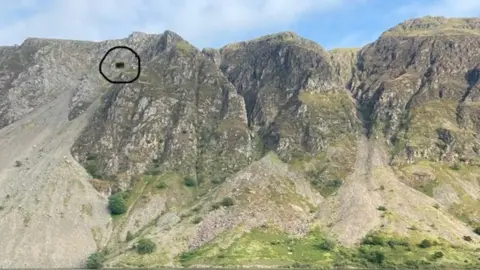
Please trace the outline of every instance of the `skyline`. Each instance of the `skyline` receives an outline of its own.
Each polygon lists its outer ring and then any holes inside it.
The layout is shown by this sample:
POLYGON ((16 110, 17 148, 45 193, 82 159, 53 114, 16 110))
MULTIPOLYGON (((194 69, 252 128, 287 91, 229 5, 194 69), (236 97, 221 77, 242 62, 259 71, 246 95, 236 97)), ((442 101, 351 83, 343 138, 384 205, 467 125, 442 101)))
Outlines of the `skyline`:
POLYGON ((360 47, 377 39, 381 33, 406 20, 423 16, 474 17, 480 16, 480 1, 472 0, 425 0, 420 3, 412 0, 398 1, 360 0, 221 0, 137 0, 105 0, 101 1, 87 0, 20 0, 15 2, 7 2, 0 12, 0 45, 20 44, 29 37, 71 39, 97 41, 123 38, 134 32, 154 33, 159 34, 167 30, 175 32, 199 48, 210 47, 218 48, 229 43, 252 39, 264 35, 287 31, 292 31, 305 38, 313 40, 328 49, 347 47, 360 47))

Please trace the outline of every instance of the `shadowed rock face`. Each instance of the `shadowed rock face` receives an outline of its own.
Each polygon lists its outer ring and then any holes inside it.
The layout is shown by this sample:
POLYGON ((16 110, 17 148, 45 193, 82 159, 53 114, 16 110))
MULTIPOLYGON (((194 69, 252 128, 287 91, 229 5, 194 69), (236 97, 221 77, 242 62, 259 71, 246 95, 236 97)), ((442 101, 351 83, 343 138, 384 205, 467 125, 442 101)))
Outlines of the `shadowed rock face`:
MULTIPOLYGON (((320 224, 343 244, 353 247, 371 230, 383 230, 407 234, 413 222, 425 234, 454 242, 466 235, 478 241, 471 228, 479 225, 480 169, 480 19, 447 19, 439 17, 426 17, 405 22, 387 31, 376 41, 360 49, 338 49, 327 51, 317 44, 288 31, 214 49, 199 50, 171 31, 152 36, 137 32, 124 39, 98 42, 37 39, 28 39, 20 46, 0 48, 0 206, 8 211, 1 212, 0 235, 6 239, 0 247, 0 267, 83 267, 88 254, 106 246, 113 252, 108 259, 108 266, 177 266, 175 257, 182 252, 214 242, 227 247, 236 239, 247 230, 272 224, 291 234, 305 235, 313 224, 320 224), (120 45, 132 47, 141 56, 142 72, 138 81, 125 85, 108 83, 98 72, 99 61, 109 48, 120 45), (158 254, 141 263, 129 249, 133 243, 124 241, 128 232, 148 235, 159 243, 158 254), (119 190, 130 192, 128 212, 112 222, 106 211, 106 196, 119 190), (69 239, 79 247, 59 250, 68 227, 77 231, 69 239), (376 208, 387 205, 390 219, 382 218, 376 208), (227 196, 237 202, 229 208, 219 206, 227 196), (31 246, 23 240, 30 237, 43 244, 31 246), (81 212, 83 221, 68 223, 66 219, 74 220, 81 212), (38 222, 25 222, 34 212, 38 222), (51 236, 57 227, 61 229, 58 237, 51 236), (432 208, 436 202, 446 210, 432 208), (46 229, 35 237, 36 228, 46 229), (436 222, 437 230, 431 230, 431 222, 436 222), (186 179, 195 187, 185 187, 186 179), (42 246, 49 235, 53 240, 42 246), (22 202, 21 210, 14 206, 22 202)), ((127 51, 114 56, 125 61, 124 76, 135 74, 127 51)))

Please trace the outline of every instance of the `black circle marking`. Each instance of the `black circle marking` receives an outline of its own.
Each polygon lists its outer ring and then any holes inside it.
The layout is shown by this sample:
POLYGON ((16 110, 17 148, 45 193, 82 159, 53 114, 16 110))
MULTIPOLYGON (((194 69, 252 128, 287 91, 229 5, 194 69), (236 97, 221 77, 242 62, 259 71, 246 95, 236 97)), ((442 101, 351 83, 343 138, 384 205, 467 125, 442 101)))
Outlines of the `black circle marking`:
POLYGON ((136 52, 132 49, 130 47, 124 46, 116 46, 111 48, 110 48, 103 57, 100 62, 99 67, 99 71, 102 76, 109 82, 113 84, 127 84, 132 83, 137 80, 140 76, 141 70, 141 62, 140 57, 137 52, 136 52), (127 81, 124 81, 112 80, 105 75, 102 70, 102 65, 109 53, 117 49, 124 49, 129 51, 134 54, 134 55, 137 60, 138 67, 136 76, 132 79, 127 81))

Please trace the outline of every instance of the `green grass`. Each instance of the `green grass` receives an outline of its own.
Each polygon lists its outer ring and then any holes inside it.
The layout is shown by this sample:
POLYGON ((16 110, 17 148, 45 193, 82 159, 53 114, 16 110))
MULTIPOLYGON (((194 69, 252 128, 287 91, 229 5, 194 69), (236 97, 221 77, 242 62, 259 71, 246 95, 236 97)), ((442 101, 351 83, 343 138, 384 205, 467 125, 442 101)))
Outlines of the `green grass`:
POLYGON ((465 189, 468 188, 469 181, 476 181, 480 176, 480 168, 475 166, 470 166, 464 165, 458 170, 454 170, 447 164, 438 163, 426 160, 422 160, 415 163, 398 167, 400 174, 406 183, 429 196, 433 197, 435 189, 440 187, 443 185, 450 185, 453 189, 455 194, 460 200, 459 202, 451 205, 448 209, 449 212, 470 226, 480 226, 480 222, 474 220, 480 219, 480 202, 471 197, 465 189), (434 179, 424 184, 414 182, 414 175, 424 171, 431 173, 434 179), (459 181, 465 182, 464 186, 460 185, 459 181))
POLYGON ((176 47, 177 51, 181 53, 182 55, 187 56, 192 55, 198 52, 198 49, 197 49, 186 41, 181 41, 176 44, 176 47))
POLYGON ((416 188, 420 191, 429 196, 432 197, 434 196, 434 189, 438 186, 440 182, 439 181, 435 179, 436 180, 430 181, 426 184, 422 185, 420 185, 417 187, 416 188))
POLYGON ((267 42, 271 44, 284 44, 293 46, 297 46, 304 49, 308 50, 319 51, 323 50, 323 48, 314 42, 300 37, 294 32, 287 31, 268 35, 265 35, 245 42, 229 44, 221 48, 222 52, 234 51, 239 49, 243 47, 243 44, 247 44, 249 45, 256 44, 264 42, 267 42))
POLYGON ((292 237, 276 229, 267 227, 255 229, 245 234, 228 247, 221 248, 218 244, 210 243, 196 250, 183 253, 177 258, 179 263, 184 266, 206 265, 227 267, 241 265, 246 266, 261 265, 273 267, 285 267, 289 266, 322 268, 335 266, 342 267, 402 267, 453 267, 478 266, 477 256, 474 250, 455 248, 442 240, 432 240, 433 245, 426 248, 420 247, 421 240, 404 238, 397 236, 378 233, 371 233, 362 244, 354 248, 347 248, 333 244, 324 244, 330 240, 319 229, 315 229, 306 236, 301 238, 292 237), (443 257, 439 258, 439 252, 443 253, 443 257))
POLYGON ((426 16, 417 21, 417 27, 406 28, 404 27, 398 26, 384 33, 384 36, 416 36, 439 35, 480 35, 480 29, 471 27, 469 24, 467 19, 455 18, 447 18, 426 16))
MULTIPOLYGON (((141 196, 151 196, 157 194, 172 194, 172 198, 181 198, 190 199, 194 197, 195 191, 184 186, 183 182, 183 178, 179 173, 173 172, 166 172, 160 175, 147 175, 141 176, 139 181, 134 184, 131 190, 128 191, 128 196, 126 199, 126 203, 127 207, 135 207, 134 205, 140 202, 141 196)), ((122 224, 126 219, 126 215, 124 214, 112 216, 114 227, 115 229, 122 224)), ((181 202, 171 201, 167 201, 167 207, 172 208, 177 208, 181 202)))

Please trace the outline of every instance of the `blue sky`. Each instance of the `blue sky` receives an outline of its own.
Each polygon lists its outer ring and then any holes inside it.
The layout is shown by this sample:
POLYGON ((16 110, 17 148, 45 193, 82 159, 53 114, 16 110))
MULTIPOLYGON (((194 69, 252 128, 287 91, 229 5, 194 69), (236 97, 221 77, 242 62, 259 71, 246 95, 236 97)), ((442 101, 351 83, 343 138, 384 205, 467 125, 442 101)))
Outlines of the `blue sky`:
POLYGON ((176 32, 198 47, 219 47, 228 43, 257 37, 263 35, 283 31, 293 31, 302 36, 316 41, 326 48, 347 47, 358 47, 375 40, 383 31, 407 19, 428 15, 454 17, 471 17, 480 16, 480 0, 309 0, 19 0, 13 1, 1 0, 2 4, 0 11, 0 45, 21 44, 26 37, 36 37, 76 39, 96 41, 126 37, 133 31, 152 33, 160 33, 167 29, 176 32))

